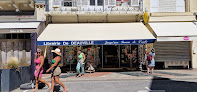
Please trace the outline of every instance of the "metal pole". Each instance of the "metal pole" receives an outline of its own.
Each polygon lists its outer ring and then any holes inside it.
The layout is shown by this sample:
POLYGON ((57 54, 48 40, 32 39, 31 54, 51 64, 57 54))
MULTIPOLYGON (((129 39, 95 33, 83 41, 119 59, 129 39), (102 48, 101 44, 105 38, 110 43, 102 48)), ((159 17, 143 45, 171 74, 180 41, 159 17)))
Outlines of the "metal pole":
POLYGON ((121 56, 120 51, 121 49, 119 44, 119 69, 120 67, 120 60, 121 56))
POLYGON ((103 52, 103 44, 102 47, 102 69, 103 67, 103 55, 104 57, 103 52))
POLYGON ((104 11, 105 0, 103 0, 103 13, 104 11))

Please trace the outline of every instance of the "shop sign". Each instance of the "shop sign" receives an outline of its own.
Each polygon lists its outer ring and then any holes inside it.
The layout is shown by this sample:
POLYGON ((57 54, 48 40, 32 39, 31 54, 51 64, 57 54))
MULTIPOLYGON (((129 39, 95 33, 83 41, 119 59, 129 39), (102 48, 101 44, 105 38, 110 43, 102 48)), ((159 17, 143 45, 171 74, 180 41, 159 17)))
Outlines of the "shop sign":
POLYGON ((47 46, 57 46, 61 45, 61 42, 44 42, 44 45, 47 46))
POLYGON ((94 41, 73 41, 72 40, 71 45, 94 45, 94 41))
POLYGON ((109 40, 93 41, 39 41, 37 42, 39 46, 67 46, 71 45, 73 46, 88 45, 122 45, 137 44, 143 44, 152 43, 156 40, 154 39, 149 39, 145 40, 109 40))
POLYGON ((183 39, 186 41, 190 40, 189 39, 188 35, 187 37, 186 35, 183 39))
POLYGON ((25 31, 22 30, 10 30, 10 33, 21 33, 25 31))
POLYGON ((119 42, 113 41, 105 41, 104 45, 110 45, 119 44, 119 42))
POLYGON ((145 25, 149 22, 149 16, 147 12, 145 12, 143 16, 143 20, 145 25))

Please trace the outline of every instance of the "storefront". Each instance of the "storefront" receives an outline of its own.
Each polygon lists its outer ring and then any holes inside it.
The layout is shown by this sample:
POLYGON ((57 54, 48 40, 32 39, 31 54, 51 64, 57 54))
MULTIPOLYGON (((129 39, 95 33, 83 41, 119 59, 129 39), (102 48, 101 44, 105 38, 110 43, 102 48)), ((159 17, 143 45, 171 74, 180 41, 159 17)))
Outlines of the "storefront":
MULTIPOLYGON (((36 51, 37 49, 36 43, 37 41, 37 35, 40 35, 41 31, 43 31, 45 27, 45 23, 43 22, 1 22, 0 25, 0 62, 1 66, 0 67, 4 67, 2 66, 7 63, 8 60, 12 57, 13 57, 17 58, 19 63, 23 63, 25 65, 31 65, 31 69, 34 70, 34 57, 32 57, 36 51)), ((32 76, 34 72, 35 71, 31 71, 32 76)), ((33 79, 33 75, 32 78, 30 79, 33 79)))
POLYGON ((172 22, 170 23, 149 23, 153 30, 155 35, 157 36, 157 40, 153 45, 154 49, 155 47, 156 54, 157 56, 155 57, 156 63, 162 63, 164 64, 163 68, 178 67, 182 67, 187 68, 191 67, 193 54, 192 51, 193 48, 191 44, 193 43, 193 41, 197 40, 197 25, 194 24, 196 23, 190 22, 172 22))
POLYGON ((1 48, 0 55, 0 61, 2 61, 2 63, 6 63, 7 59, 8 61, 10 57, 14 57, 18 58, 19 63, 20 62, 25 61, 29 63, 30 65, 31 61, 31 40, 33 39, 30 37, 34 35, 34 33, 39 34, 39 32, 42 28, 41 24, 42 25, 44 25, 40 22, 3 22, 1 23, 0 24, 0 40, 1 38, 0 44, 1 48))
POLYGON ((154 36, 150 33, 148 29, 141 23, 100 23, 94 24, 96 23, 91 23, 87 24, 49 24, 44 31, 38 38, 38 48, 46 48, 48 60, 50 64, 52 58, 52 54, 49 52, 53 49, 57 48, 57 47, 61 49, 63 57, 62 58, 62 62, 63 66, 71 67, 74 68, 76 67, 77 59, 77 52, 78 50, 82 50, 88 58, 86 60, 87 68, 90 63, 96 68, 135 68, 135 69, 139 68, 139 64, 142 60, 143 62, 145 47, 144 49, 145 44, 153 43, 155 40, 154 36))

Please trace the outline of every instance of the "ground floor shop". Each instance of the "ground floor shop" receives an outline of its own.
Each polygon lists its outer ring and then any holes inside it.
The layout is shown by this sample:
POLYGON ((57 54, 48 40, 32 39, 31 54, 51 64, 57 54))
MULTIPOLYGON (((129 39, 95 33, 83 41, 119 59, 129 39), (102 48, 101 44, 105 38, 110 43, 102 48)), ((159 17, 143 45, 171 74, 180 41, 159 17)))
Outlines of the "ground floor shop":
POLYGON ((31 40, 30 35, 29 33, 25 34, 21 33, 19 34, 0 34, 0 38, 1 36, 2 38, 0 41, 0 60, 2 64, 8 63, 7 62, 11 59, 9 58, 14 57, 18 59, 18 62, 22 62, 25 63, 26 61, 26 64, 30 64, 31 62, 31 40))
MULTIPOLYGON (((78 59, 77 58, 78 54, 77 53, 78 50, 82 50, 82 51, 86 56, 87 57, 85 61, 86 63, 86 70, 90 65, 91 63, 95 69, 106 68, 120 68, 136 70, 140 68, 140 64, 144 61, 145 53, 145 46, 147 45, 87 45, 85 46, 51 46, 47 47, 47 55, 48 63, 51 64, 51 61, 53 58, 51 51, 52 50, 56 48, 60 48, 62 52, 62 57, 61 62, 63 66, 67 68, 67 70, 75 71, 75 68, 77 64, 78 59)), ((40 48, 44 48, 42 47, 37 47, 40 48)))
POLYGON ((192 22, 170 22, 166 23, 162 22, 158 23, 149 23, 150 27, 153 32, 156 36, 157 40, 153 45, 154 49, 155 47, 156 55, 155 59, 156 63, 156 68, 158 63, 160 68, 196 68, 197 64, 195 62, 197 61, 193 59, 195 56, 195 47, 196 47, 194 42, 197 40, 197 32, 196 23, 192 22))
POLYGON ((84 24, 49 24, 44 31, 38 38, 38 47, 43 49, 47 48, 48 55, 47 53, 48 62, 50 63, 52 58, 52 54, 50 52, 51 50, 56 48, 60 48, 62 52, 62 65, 71 69, 76 67, 77 61, 77 52, 79 49, 83 51, 87 57, 86 62, 87 67, 86 68, 91 64, 97 69, 102 68, 116 68, 135 69, 133 70, 139 69, 140 62, 143 61, 144 57, 145 49, 145 44, 149 44, 154 42, 155 40, 154 36, 150 33, 148 29, 141 23, 101 23, 103 24, 97 23, 86 23, 84 24))
MULTIPOLYGON (((34 73, 35 64, 34 61, 34 53, 36 53, 37 49, 37 43, 36 45, 37 39, 37 38, 43 30, 45 27, 45 23, 43 22, 0 22, 0 68, 6 67, 5 66, 6 64, 11 61, 16 61, 22 66, 27 66, 31 65, 31 75, 35 74, 34 73)), ((31 79, 34 79, 34 76, 31 76, 31 79)))
POLYGON ((37 36, 44 27, 44 23, 40 22, 1 22, 0 25, 1 25, 0 28, 0 63, 3 65, 7 63, 10 59, 11 57, 15 57, 18 61, 20 63, 22 62, 30 65, 32 60, 31 55, 32 57, 32 48, 33 50, 33 54, 35 51, 37 46, 35 45, 37 40, 37 36))
POLYGON ((187 68, 191 67, 191 44, 190 46, 191 42, 189 41, 174 41, 170 42, 164 41, 166 42, 155 42, 153 45, 156 50, 157 57, 156 55, 155 60, 158 63, 156 64, 160 64, 159 68, 187 68), (161 66, 162 65, 164 66, 161 66))

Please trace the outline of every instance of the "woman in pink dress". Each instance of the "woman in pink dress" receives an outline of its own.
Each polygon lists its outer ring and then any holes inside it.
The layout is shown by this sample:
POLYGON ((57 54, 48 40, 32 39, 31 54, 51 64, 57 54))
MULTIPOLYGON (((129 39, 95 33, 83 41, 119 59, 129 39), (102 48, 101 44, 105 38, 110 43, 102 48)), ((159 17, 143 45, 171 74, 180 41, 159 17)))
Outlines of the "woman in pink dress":
POLYGON ((38 86, 39 82, 45 83, 48 87, 49 88, 50 88, 50 84, 41 78, 42 76, 43 70, 44 58, 42 54, 43 54, 42 50, 40 48, 39 50, 38 48, 37 53, 35 53, 35 57, 34 62, 36 64, 36 68, 34 74, 36 81, 36 86, 34 90, 32 91, 34 92, 38 90, 38 86))

